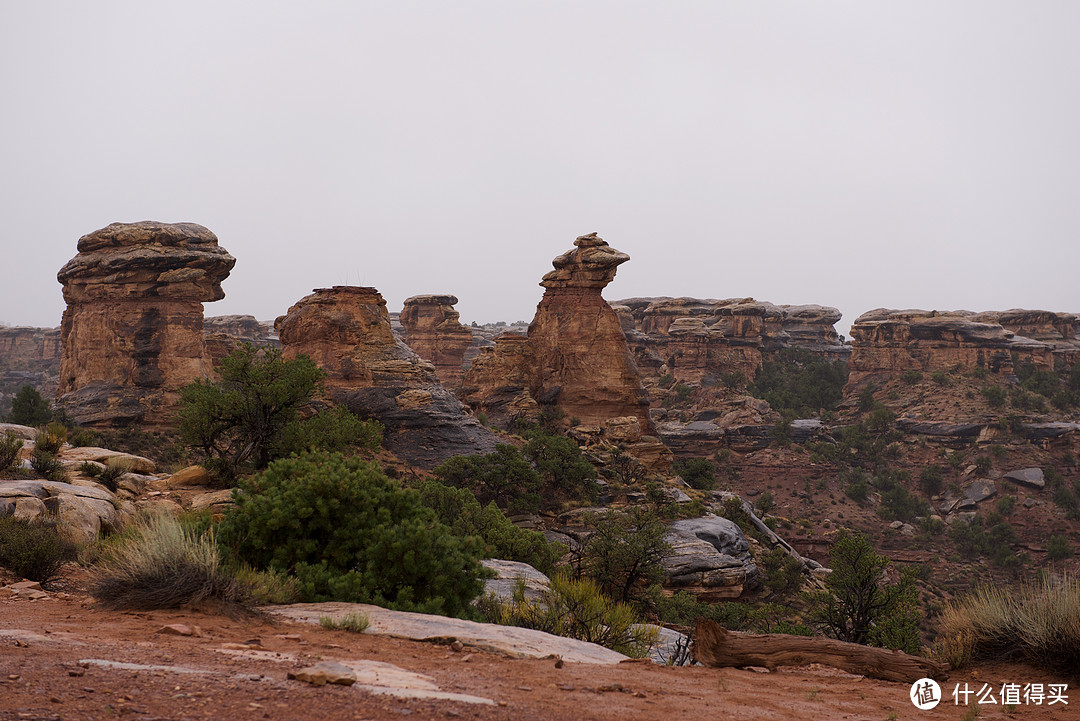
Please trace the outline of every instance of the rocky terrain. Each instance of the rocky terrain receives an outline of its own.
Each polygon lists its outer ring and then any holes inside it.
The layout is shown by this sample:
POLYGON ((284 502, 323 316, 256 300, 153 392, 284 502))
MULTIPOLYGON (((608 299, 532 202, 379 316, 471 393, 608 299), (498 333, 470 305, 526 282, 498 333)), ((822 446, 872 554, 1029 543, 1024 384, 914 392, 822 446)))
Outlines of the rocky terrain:
POLYGON ((459 322, 459 313, 452 307, 459 301, 454 295, 423 295, 407 298, 399 318, 407 344, 424 359, 432 363, 441 382, 448 388, 454 388, 460 385, 465 366, 465 354, 474 343, 473 332, 459 322))

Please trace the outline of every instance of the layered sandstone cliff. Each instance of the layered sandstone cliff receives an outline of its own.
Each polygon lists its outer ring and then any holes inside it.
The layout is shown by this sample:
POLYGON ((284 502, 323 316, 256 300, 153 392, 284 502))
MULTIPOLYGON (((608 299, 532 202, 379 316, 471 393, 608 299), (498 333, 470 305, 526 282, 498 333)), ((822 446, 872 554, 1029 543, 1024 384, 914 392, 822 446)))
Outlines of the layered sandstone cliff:
POLYGON ((473 331, 460 323, 458 313, 453 306, 459 301, 454 295, 416 295, 405 300, 399 320, 404 329, 406 343, 422 358, 432 363, 441 382, 449 388, 455 388, 461 384, 465 354, 474 343, 473 331))
POLYGON ((199 378, 209 377, 213 367, 203 339, 203 303, 224 298, 221 284, 236 262, 218 243, 217 237, 205 227, 191 223, 170 224, 146 221, 132 224, 116 223, 78 239, 78 254, 57 273, 67 306, 62 319, 59 403, 77 422, 89 425, 120 425, 137 422, 149 427, 168 424, 178 401, 177 389, 199 378))
POLYGON ((851 349, 841 341, 835 329, 841 315, 837 309, 816 305, 777 305, 748 298, 727 300, 657 297, 624 299, 613 304, 622 319, 627 338, 639 368, 647 375, 671 375, 678 380, 691 383, 702 383, 726 373, 739 372, 752 379, 766 352, 791 347, 805 349, 832 360, 846 360, 851 349))
POLYGON ((870 380, 882 381, 906 371, 934 372, 948 370, 958 366, 969 368, 981 367, 992 373, 1007 376, 1014 374, 1013 354, 1042 368, 1053 368, 1054 345, 1022 336, 1003 326, 998 315, 994 312, 978 314, 966 311, 941 312, 937 311, 876 309, 863 314, 857 318, 851 329, 852 350, 848 388, 859 388, 870 380))
POLYGON ((376 418, 386 426, 385 443, 389 449, 411 464, 429 468, 451 456, 492 452, 496 443, 493 434, 465 411, 460 402, 440 384, 433 366, 419 357, 392 330, 385 300, 374 287, 337 286, 327 289, 318 289, 295 304, 275 322, 285 358, 290 359, 302 354, 308 356, 327 373, 324 384, 330 398, 365 418, 376 418))
POLYGON ((612 248, 594 233, 576 238, 573 248, 553 260, 554 270, 546 274, 540 284, 546 289, 526 335, 505 334, 496 338, 494 347, 483 348, 463 380, 468 402, 502 423, 543 406, 560 407, 568 417, 577 417, 583 424, 600 426, 611 418, 636 417, 642 434, 656 435, 648 411, 649 401, 617 315, 601 296, 601 291, 614 277, 618 266, 630 257, 612 248))
POLYGON ((280 342, 271 322, 263 322, 250 315, 230 315, 204 318, 204 335, 207 351, 215 367, 219 364, 221 360, 246 343, 261 347, 280 347, 280 342))

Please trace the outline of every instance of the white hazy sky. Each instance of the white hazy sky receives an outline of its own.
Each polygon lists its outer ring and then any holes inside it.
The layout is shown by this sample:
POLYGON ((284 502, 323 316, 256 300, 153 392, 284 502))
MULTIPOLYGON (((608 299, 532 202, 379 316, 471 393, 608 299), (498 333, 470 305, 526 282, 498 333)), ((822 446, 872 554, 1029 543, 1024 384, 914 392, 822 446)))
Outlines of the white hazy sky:
POLYGON ((396 311, 410 294, 453 292, 464 321, 530 320, 542 291, 536 283, 576 235, 595 231, 631 257, 604 296, 680 295, 833 305, 843 310, 842 333, 859 313, 879 306, 982 310, 1020 307, 1080 311, 1080 2, 1065 0, 698 2, 353 1, 155 2, 0 0, 0 321, 15 325, 57 326, 64 306, 55 273, 76 251, 77 237, 116 221, 193 221, 209 227, 238 261, 220 302, 206 305, 206 315, 245 313, 271 320, 314 288, 346 283, 376 286, 396 311))

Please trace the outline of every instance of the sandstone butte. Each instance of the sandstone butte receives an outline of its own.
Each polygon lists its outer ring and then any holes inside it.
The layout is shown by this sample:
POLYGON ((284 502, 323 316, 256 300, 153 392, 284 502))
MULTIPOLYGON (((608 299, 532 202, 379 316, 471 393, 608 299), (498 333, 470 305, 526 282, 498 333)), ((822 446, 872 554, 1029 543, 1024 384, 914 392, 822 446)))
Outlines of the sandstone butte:
POLYGON ((203 339, 203 303, 224 298, 221 284, 236 262, 219 244, 216 236, 205 227, 192 223, 170 224, 146 221, 132 224, 115 223, 78 239, 78 253, 57 274, 67 306, 62 318, 59 404, 75 421, 87 425, 122 425, 135 422, 150 427, 168 425, 178 401, 178 389, 194 380, 211 376, 212 364, 203 339))
POLYGON ((573 249, 553 259, 554 270, 546 274, 539 285, 546 288, 526 336, 509 333, 496 337, 494 347, 483 348, 464 378, 464 391, 469 404, 489 414, 496 422, 505 423, 520 415, 529 415, 544 406, 556 406, 585 425, 602 426, 611 419, 636 417, 640 435, 655 436, 655 429, 649 417, 649 400, 615 311, 601 296, 602 289, 615 277, 616 268, 630 259, 593 233, 576 238, 573 249))
POLYGON ((406 332, 406 343, 422 358, 432 363, 441 382, 450 389, 461 385, 465 353, 473 343, 473 331, 459 322, 459 314, 453 307, 458 301, 457 297, 448 294, 438 295, 418 295, 406 299, 399 319, 406 332))
POLYGON ((791 347, 802 348, 832 360, 846 360, 851 348, 842 342, 834 327, 842 316, 836 308, 814 305, 778 305, 749 298, 720 300, 688 298, 653 297, 626 299, 614 302, 612 306, 619 315, 638 368, 645 375, 654 376, 670 374, 680 381, 700 383, 706 378, 737 371, 752 379, 766 352, 791 347))
POLYGON ((433 367, 393 333, 385 301, 377 290, 369 287, 339 286, 317 290, 299 301, 274 322, 286 360, 305 354, 327 373, 324 384, 329 397, 364 418, 374 418, 386 425, 385 445, 399 457, 414 465, 429 468, 451 456, 493 452, 496 437, 463 409, 462 403, 440 384, 433 367))
POLYGON ((847 394, 871 381, 879 381, 910 370, 928 372, 948 370, 957 366, 982 367, 991 373, 1008 376, 1014 373, 1014 355, 1023 362, 1029 361, 1043 369, 1053 369, 1056 358, 1069 365, 1080 359, 1080 343, 1077 338, 1080 316, 1039 310, 988 311, 980 313, 961 311, 894 310, 881 308, 867 312, 857 318, 851 329, 852 350, 847 394))

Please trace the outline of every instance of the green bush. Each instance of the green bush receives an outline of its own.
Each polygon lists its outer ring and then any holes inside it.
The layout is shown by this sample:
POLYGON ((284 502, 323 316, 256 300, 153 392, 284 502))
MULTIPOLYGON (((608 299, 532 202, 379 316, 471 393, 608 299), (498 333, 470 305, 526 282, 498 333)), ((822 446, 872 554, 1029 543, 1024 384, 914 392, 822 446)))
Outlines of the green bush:
POLYGON ((911 369, 906 371, 901 374, 901 380, 908 385, 913 385, 919 382, 923 379, 923 374, 918 370, 911 369))
POLYGON ((659 638, 656 629, 644 626, 634 609, 625 603, 615 602, 604 596, 597 584, 588 578, 573 579, 558 573, 551 580, 549 589, 540 602, 527 602, 524 596, 524 584, 518 584, 512 600, 508 603, 501 602, 490 595, 483 598, 480 603, 481 613, 488 622, 534 629, 557 635, 598 644, 632 657, 644 657, 659 638))
POLYGON ((34 427, 48 423, 54 417, 50 405, 35 388, 29 385, 23 385, 13 399, 11 409, 7 417, 7 422, 27 426, 34 427))
POLYGON ((543 480, 544 490, 543 499, 594 500, 597 495, 595 468, 583 455, 581 450, 575 442, 567 437, 539 432, 532 434, 523 451, 543 480))
POLYGON ((43 447, 39 446, 33 449, 30 460, 31 466, 36 473, 49 480, 56 482, 65 482, 67 478, 62 462, 58 459, 54 453, 50 452, 43 447))
POLYGON ((887 490, 883 491, 881 506, 878 511, 879 516, 887 520, 910 521, 917 517, 930 515, 930 508, 926 501, 914 495, 903 486, 896 484, 887 490))
POLYGON ((775 504, 774 497, 770 491, 764 491, 754 500, 754 506, 757 511, 759 516, 763 516, 771 511, 775 504))
POLYGON ((1062 534, 1056 534, 1051 536, 1047 541, 1047 558, 1052 561, 1057 561, 1072 557, 1074 551, 1066 536, 1062 534))
POLYGON ((470 602, 483 590, 478 559, 481 551, 474 539, 461 539, 436 519, 435 512, 422 505, 419 494, 386 477, 377 465, 336 454, 318 453, 276 460, 262 473, 242 480, 234 496, 236 502, 219 526, 219 540, 238 559, 260 569, 272 569, 296 575, 305 600, 363 602, 404 610, 451 615, 468 615, 470 602))
POLYGON ((540 491, 544 481, 517 447, 509 444, 497 444, 494 452, 486 455, 456 456, 450 458, 433 469, 432 473, 443 484, 471 491, 481 504, 494 503, 512 513, 532 513, 540 508, 540 491))
POLYGON ((790 412, 793 417, 804 417, 815 416, 822 410, 833 411, 842 398, 842 390, 847 381, 848 372, 846 364, 840 361, 829 361, 803 349, 788 348, 765 358, 754 379, 747 389, 749 394, 767 401, 773 409, 781 413, 790 412))
POLYGON ((662 561, 671 550, 670 544, 664 539, 666 524, 657 511, 647 507, 635 506, 623 511, 608 510, 598 514, 588 514, 584 521, 594 529, 579 549, 578 572, 595 581, 605 594, 617 600, 627 602, 640 599, 651 585, 663 581, 664 575, 662 561))
MULTIPOLYGON (((200 379, 180 389, 181 406, 177 414, 177 425, 182 441, 205 456, 206 467, 229 483, 245 468, 265 468, 274 456, 275 449, 285 442, 284 431, 299 421, 299 408, 315 395, 324 374, 306 355, 285 362, 280 350, 244 345, 222 360, 218 369, 221 379, 215 382, 200 379)), ((290 438, 301 445, 311 435, 298 432, 290 438)))
POLYGON ((19 460, 19 456, 24 444, 24 440, 9 432, 0 437, 0 473, 9 470, 15 466, 19 460))
POLYGON ((920 647, 918 595, 912 574, 905 569, 896 583, 885 582, 883 577, 889 566, 889 559, 876 553, 869 541, 860 534, 844 531, 838 534, 830 551, 831 572, 826 581, 827 590, 808 595, 811 622, 829 636, 845 641, 897 649, 916 654, 920 647))
POLYGON ((673 465, 672 472, 680 477, 693 488, 701 490, 712 490, 716 483, 716 466, 706 458, 692 458, 690 459, 676 461, 673 465))
POLYGON ((56 578, 63 564, 75 557, 75 546, 60 535, 55 524, 35 522, 11 517, 0 517, 0 565, 20 577, 46 585, 56 578))
POLYGON ((272 443, 271 457, 276 458, 306 452, 323 451, 349 454, 358 451, 374 451, 380 448, 384 426, 377 420, 362 420, 344 406, 336 406, 306 418, 293 420, 286 424, 272 443))
POLYGON ((845 484, 845 495, 859 503, 869 498, 870 488, 865 471, 855 468, 847 471, 841 474, 841 479, 845 484))
POLYGON ((1016 557, 1012 549, 1017 540, 1015 529, 1007 522, 1000 520, 985 524, 982 518, 976 517, 968 521, 957 521, 950 525, 948 535, 962 555, 970 558, 980 555, 988 557, 995 566, 1007 567, 1015 564, 1016 557))
POLYGON ((951 384, 951 380, 946 372, 941 370, 932 372, 931 379, 935 384, 945 387, 951 384))
POLYGON ((803 567, 802 563, 780 547, 774 547, 761 556, 761 566, 764 573, 764 586, 774 595, 785 595, 798 591, 802 584, 802 575, 803 567))
POLYGON ((455 535, 462 537, 477 537, 482 541, 484 548, 484 557, 516 561, 528 564, 547 574, 551 573, 555 564, 567 549, 560 544, 549 543, 541 533, 520 528, 509 521, 503 513, 493 502, 482 506, 470 490, 447 486, 432 479, 422 483, 418 489, 422 503, 435 512, 441 522, 448 526, 455 535))
POLYGON ((138 519, 127 533, 123 541, 108 551, 98 563, 90 589, 91 595, 106 608, 115 609, 147 610, 177 608, 183 605, 206 605, 228 611, 243 610, 250 599, 249 591, 224 564, 212 534, 200 536, 185 530, 176 518, 165 512, 138 519))
POLYGON ((67 429, 64 425, 57 423, 51 423, 46 426, 39 428, 36 434, 35 444, 35 448, 47 453, 52 454, 58 453, 67 440, 67 429))
POLYGON ((129 459, 121 457, 108 458, 104 469, 99 470, 96 479, 112 492, 117 492, 119 479, 123 474, 131 472, 134 463, 129 459))
POLYGON ((941 492, 943 485, 943 475, 941 467, 937 465, 933 465, 922 468, 919 479, 920 486, 926 496, 935 496, 941 492))

